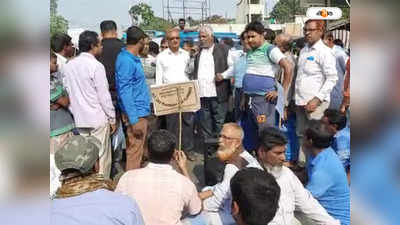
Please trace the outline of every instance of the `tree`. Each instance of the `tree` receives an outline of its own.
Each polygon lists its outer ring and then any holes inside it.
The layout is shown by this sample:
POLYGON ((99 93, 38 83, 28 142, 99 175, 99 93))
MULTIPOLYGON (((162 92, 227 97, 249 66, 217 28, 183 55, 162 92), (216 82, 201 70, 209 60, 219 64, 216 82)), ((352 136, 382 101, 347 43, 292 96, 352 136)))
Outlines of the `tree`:
POLYGON ((281 23, 294 22, 295 18, 295 15, 305 15, 306 11, 306 8, 300 7, 300 0, 280 0, 274 7, 272 12, 271 13, 271 18, 275 19, 277 23, 281 23))
POLYGON ((140 27, 141 29, 146 30, 160 30, 164 31, 169 29, 173 27, 175 25, 162 18, 154 16, 154 13, 150 6, 145 3, 141 3, 131 7, 129 11, 128 11, 132 21, 132 24, 140 27))
POLYGON ((166 31, 171 28, 175 26, 175 25, 164 19, 159 17, 154 17, 150 23, 151 24, 145 25, 140 25, 139 27, 144 30, 153 30, 166 31))
POLYGON ((141 3, 131 7, 129 11, 129 15, 130 15, 132 20, 132 24, 137 25, 148 26, 154 19, 154 13, 150 6, 145 3, 141 3))
POLYGON ((57 6, 58 8, 57 1, 59 0, 50 0, 50 34, 51 36, 55 34, 56 33, 67 33, 68 27, 68 21, 63 17, 57 14, 57 6))

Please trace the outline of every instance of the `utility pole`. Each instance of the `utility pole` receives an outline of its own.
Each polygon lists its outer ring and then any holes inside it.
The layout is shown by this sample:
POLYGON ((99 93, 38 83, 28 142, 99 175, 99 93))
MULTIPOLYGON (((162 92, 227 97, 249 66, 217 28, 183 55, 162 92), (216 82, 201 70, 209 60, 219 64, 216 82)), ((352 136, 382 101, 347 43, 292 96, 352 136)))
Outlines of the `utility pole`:
POLYGON ((186 18, 185 13, 185 0, 182 0, 183 8, 183 18, 185 19, 186 18))

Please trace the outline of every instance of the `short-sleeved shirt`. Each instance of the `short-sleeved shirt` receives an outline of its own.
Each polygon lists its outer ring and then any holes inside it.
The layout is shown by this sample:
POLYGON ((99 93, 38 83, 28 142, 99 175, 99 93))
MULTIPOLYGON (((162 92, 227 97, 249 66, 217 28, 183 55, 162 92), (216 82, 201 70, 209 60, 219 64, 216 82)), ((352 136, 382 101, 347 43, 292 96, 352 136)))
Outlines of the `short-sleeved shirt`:
POLYGON ((264 95, 270 91, 275 90, 275 75, 279 69, 279 64, 280 60, 286 57, 277 47, 266 42, 258 48, 254 50, 250 50, 247 54, 247 68, 246 73, 243 80, 243 89, 245 93, 250 94, 264 95))
MULTIPOLYGON (((74 128, 74 121, 70 112, 62 107, 58 109, 50 111, 50 137, 58 136, 67 132, 74 128)), ((50 103, 54 103, 61 97, 67 95, 63 85, 61 79, 53 74, 50 77, 50 103)))
POLYGON ((341 221, 342 225, 350 225, 350 190, 345 171, 337 155, 331 147, 325 149, 317 155, 311 159, 307 169, 309 176, 309 181, 306 187, 331 216, 341 221))
POLYGON ((121 177, 117 186, 116 191, 129 196, 136 200, 142 213, 146 225, 181 225, 180 218, 187 213, 191 215, 195 215, 199 213, 201 209, 201 201, 195 186, 188 178, 178 173, 169 164, 159 164, 149 163, 145 168, 132 170, 128 171, 121 177))
POLYGON ((52 200, 50 221, 52 225, 83 225, 81 224, 90 225, 118 225, 122 224, 127 225, 144 225, 142 215, 138 206, 135 201, 128 197, 120 194, 103 189, 100 189, 95 191, 82 194, 77 196, 66 198, 61 198, 52 200))

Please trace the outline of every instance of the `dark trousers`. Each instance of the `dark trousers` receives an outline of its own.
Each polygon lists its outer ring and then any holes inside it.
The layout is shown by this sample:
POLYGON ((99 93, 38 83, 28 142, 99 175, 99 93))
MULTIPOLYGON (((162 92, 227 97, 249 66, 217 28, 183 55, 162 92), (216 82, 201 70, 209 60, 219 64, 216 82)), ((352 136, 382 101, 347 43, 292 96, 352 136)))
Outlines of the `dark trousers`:
POLYGON ((235 88, 234 103, 234 121, 237 122, 240 120, 243 113, 243 112, 240 108, 241 96, 243 93, 243 89, 241 88, 235 88))
MULTIPOLYGON (((182 115, 182 150, 186 151, 190 151, 194 149, 194 113, 190 112, 183 112, 182 115)), ((166 124, 167 130, 175 134, 176 138, 177 147, 178 149, 179 135, 179 113, 174 113, 176 114, 171 114, 166 116, 166 124)))
POLYGON ((217 97, 200 97, 201 104, 201 108, 198 115, 199 115, 198 120, 199 128, 201 136, 206 139, 210 138, 217 137, 221 130, 224 123, 225 119, 228 109, 228 102, 219 102, 217 97))

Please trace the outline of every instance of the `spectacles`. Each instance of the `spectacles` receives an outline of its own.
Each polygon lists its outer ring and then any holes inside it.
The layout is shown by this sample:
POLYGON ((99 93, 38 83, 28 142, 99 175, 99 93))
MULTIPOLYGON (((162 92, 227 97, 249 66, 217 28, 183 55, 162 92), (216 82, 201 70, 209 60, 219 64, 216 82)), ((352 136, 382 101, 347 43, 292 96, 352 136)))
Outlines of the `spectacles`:
POLYGON ((229 137, 225 135, 221 134, 220 133, 219 138, 221 138, 229 140, 239 139, 240 138, 230 137, 229 137))
POLYGON ((317 28, 312 29, 308 29, 304 28, 303 31, 303 33, 312 32, 318 30, 317 28))
POLYGON ((170 37, 169 40, 175 40, 173 39, 177 40, 180 40, 180 37, 170 37))

